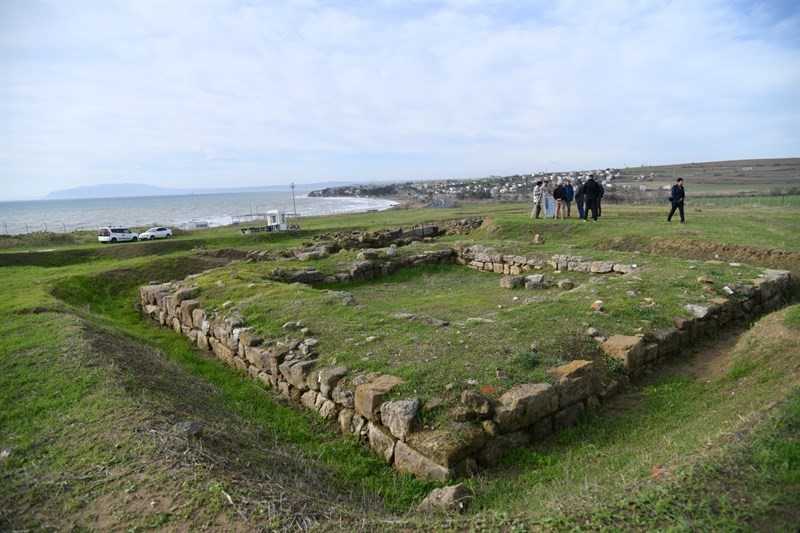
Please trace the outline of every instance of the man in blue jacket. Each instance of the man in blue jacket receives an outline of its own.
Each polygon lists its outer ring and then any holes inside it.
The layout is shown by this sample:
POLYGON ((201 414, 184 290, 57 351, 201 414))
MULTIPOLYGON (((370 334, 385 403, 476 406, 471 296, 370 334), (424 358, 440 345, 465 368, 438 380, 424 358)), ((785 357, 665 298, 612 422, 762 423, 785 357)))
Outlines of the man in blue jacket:
POLYGON ((672 206, 666 222, 670 222, 673 215, 677 209, 680 213, 681 224, 685 224, 684 211, 685 190, 683 184, 683 178, 678 178, 676 184, 672 186, 670 199, 672 206))
POLYGON ((574 189, 572 184, 570 180, 567 180, 564 187, 566 195, 566 210, 567 217, 571 217, 571 205, 574 198, 574 189))

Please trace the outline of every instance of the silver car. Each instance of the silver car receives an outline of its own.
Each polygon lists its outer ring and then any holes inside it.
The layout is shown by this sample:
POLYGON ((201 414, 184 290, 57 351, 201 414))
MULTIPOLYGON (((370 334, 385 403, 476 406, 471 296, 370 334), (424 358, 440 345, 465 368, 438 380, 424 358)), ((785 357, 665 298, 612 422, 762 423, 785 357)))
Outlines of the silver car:
POLYGON ((144 232, 138 235, 140 240, 145 240, 164 239, 172 237, 172 232, 169 228, 163 227, 153 227, 144 232))

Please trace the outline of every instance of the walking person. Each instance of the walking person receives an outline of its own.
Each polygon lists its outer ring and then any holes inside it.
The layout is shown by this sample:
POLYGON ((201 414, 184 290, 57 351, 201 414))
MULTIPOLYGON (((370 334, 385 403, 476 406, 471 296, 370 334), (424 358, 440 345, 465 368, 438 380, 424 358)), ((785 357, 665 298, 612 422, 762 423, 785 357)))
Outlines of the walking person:
POLYGON ((556 202, 556 219, 560 218, 563 220, 566 216, 566 191, 564 185, 558 183, 553 192, 553 196, 556 202))
POLYGON ((538 181, 534 187, 533 192, 533 200, 534 206, 532 210, 530 218, 534 218, 538 219, 542 209, 544 195, 543 194, 543 181, 538 181))
POLYGON ((684 209, 685 190, 683 184, 683 178, 678 178, 676 184, 671 187, 671 195, 669 199, 672 205, 671 209, 667 218, 667 222, 670 222, 672 217, 676 210, 679 210, 681 224, 685 224, 684 209))
POLYGON ((581 179, 579 177, 576 181, 576 184, 574 197, 576 205, 578 212, 579 219, 585 219, 584 208, 584 185, 581 179))
POLYGON ((584 194, 586 206, 585 212, 583 220, 587 221, 590 210, 592 213, 592 218, 596 223, 598 215, 598 200, 600 192, 599 184, 595 180, 594 174, 590 174, 584 186, 584 194))
POLYGON ((567 180, 565 185, 566 199, 566 209, 567 217, 571 217, 571 207, 574 197, 574 189, 572 184, 570 180, 567 180))

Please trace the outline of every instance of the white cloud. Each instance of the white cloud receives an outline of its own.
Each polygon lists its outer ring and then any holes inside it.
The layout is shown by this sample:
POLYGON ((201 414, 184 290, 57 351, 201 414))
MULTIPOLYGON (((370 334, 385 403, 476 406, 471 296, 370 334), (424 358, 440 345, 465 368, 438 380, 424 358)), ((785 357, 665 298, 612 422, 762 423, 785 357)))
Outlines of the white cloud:
POLYGON ((40 192, 120 179, 171 186, 229 184, 233 186, 335 179, 419 179, 480 176, 552 168, 582 168, 739 158, 800 156, 800 59, 798 6, 779 3, 667 2, 514 2, 484 3, 182 2, 48 3, 7 1, 0 4, 0 64, 2 68, 2 137, 0 141, 0 199, 29 195, 32 182, 40 192))

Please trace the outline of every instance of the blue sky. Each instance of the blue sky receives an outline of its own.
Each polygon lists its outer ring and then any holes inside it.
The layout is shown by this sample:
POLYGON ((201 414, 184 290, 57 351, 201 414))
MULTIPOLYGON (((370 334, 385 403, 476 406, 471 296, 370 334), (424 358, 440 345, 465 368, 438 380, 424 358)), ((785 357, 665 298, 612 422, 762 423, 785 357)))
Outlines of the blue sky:
POLYGON ((0 200, 42 196, 50 191, 100 183, 131 182, 170 187, 241 187, 329 181, 381 181, 468 178, 533 172, 768 157, 800 157, 800 2, 628 1, 554 2, 317 2, 313 1, 273 2, 108 2, 1 0, 0 11, 0 200))

